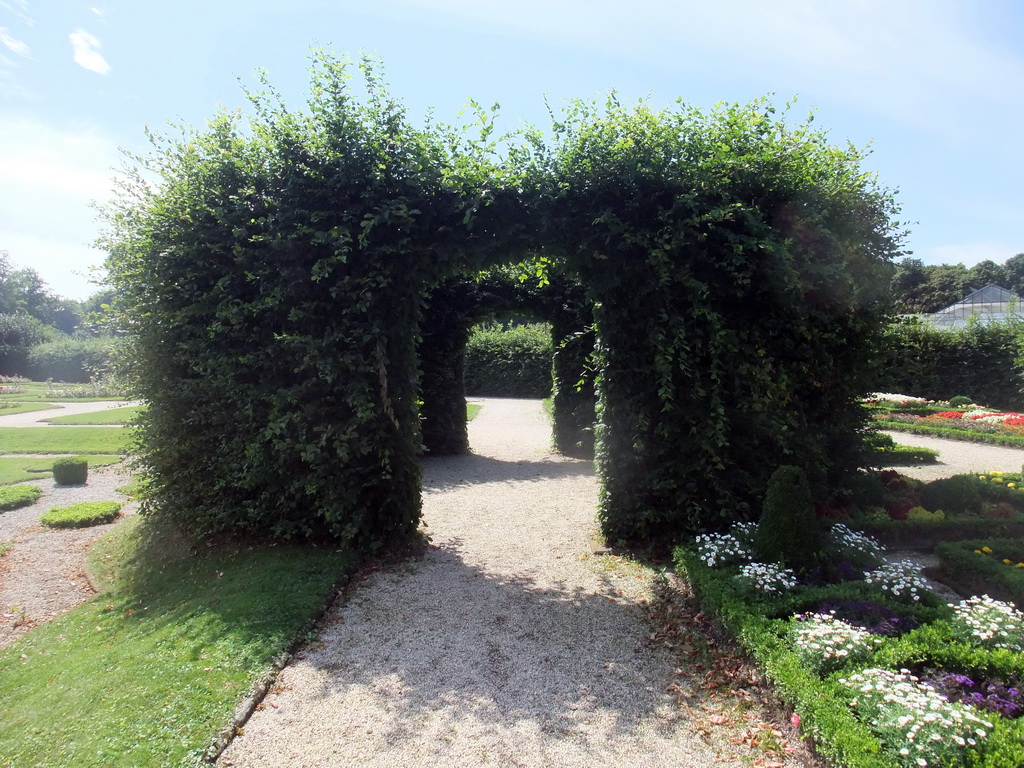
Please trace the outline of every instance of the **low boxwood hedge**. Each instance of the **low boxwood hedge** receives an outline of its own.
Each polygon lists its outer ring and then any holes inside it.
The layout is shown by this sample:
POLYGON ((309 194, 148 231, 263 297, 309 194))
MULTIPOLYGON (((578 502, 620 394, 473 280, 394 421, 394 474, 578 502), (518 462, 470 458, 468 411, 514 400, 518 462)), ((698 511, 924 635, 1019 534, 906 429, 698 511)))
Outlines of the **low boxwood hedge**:
MULTIPOLYGON (((702 611, 715 617, 760 667, 782 701, 797 712, 803 733, 812 740, 817 751, 831 762, 851 768, 893 768, 903 759, 889 752, 877 736, 854 714, 852 705, 857 693, 839 681, 869 667, 916 672, 929 667, 949 672, 984 674, 1019 680, 1024 674, 1024 655, 1003 649, 987 650, 956 641, 951 620, 952 611, 931 594, 926 606, 899 605, 901 613, 914 612, 925 624, 899 637, 886 637, 866 662, 849 666, 819 678, 791 650, 788 634, 790 623, 784 617, 802 607, 806 611, 825 594, 856 596, 861 588, 852 583, 814 589, 799 587, 784 595, 770 598, 754 594, 740 586, 729 569, 708 567, 693 551, 681 546, 673 554, 678 573, 685 578, 699 601, 702 611)), ((963 764, 980 768, 1020 768, 1020 746, 1024 741, 1024 720, 984 715, 994 723, 980 750, 966 752, 963 764)), ((889 602, 876 591, 870 599, 882 603, 889 602)))
POLYGON ((52 508, 40 518, 40 523, 47 527, 66 528, 86 527, 111 522, 117 518, 121 508, 121 504, 114 502, 84 502, 68 506, 52 508))

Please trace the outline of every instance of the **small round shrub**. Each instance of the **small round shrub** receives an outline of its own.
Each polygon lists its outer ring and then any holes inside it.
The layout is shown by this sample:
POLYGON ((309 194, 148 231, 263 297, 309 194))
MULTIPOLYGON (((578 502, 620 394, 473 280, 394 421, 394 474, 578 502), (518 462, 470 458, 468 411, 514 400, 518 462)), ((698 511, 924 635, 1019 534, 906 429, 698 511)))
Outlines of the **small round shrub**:
POLYGON ((960 514, 979 511, 982 499, 980 481, 972 476, 959 475, 933 481, 922 486, 919 492, 921 506, 931 510, 941 509, 951 514, 960 514))
POLYGON ((948 401, 950 405, 956 407, 960 407, 973 404, 973 400, 971 398, 961 395, 953 397, 948 401))
POLYGON ((38 486, 32 485, 16 485, 0 487, 0 512, 8 511, 30 505, 37 501, 42 492, 38 486))
POLYGON ((808 481, 803 470, 794 466, 784 465, 777 468, 770 478, 761 516, 753 544, 754 555, 763 563, 780 563, 803 574, 817 566, 822 559, 825 541, 817 519, 808 481))
POLYGON ((53 476, 56 484, 61 486, 86 484, 88 472, 88 461, 83 458, 72 458, 68 457, 55 460, 52 467, 53 476))
POLYGON ((40 518, 41 525, 58 528, 69 528, 86 527, 111 522, 116 519, 120 511, 121 505, 117 502, 84 502, 68 506, 52 508, 40 518))

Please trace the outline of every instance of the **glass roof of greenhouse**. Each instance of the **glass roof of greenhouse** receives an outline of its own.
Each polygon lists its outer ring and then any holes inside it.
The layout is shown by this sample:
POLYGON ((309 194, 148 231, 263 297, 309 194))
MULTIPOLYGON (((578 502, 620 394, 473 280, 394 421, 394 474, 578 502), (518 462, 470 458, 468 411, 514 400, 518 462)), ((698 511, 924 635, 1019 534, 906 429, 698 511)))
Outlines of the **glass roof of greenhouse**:
POLYGON ((1004 288, 991 284, 971 293, 962 300, 938 312, 922 316, 939 327, 953 328, 965 326, 970 318, 974 317, 983 322, 1001 319, 1011 315, 1016 316, 1022 315, 1022 299, 1016 294, 1004 288))

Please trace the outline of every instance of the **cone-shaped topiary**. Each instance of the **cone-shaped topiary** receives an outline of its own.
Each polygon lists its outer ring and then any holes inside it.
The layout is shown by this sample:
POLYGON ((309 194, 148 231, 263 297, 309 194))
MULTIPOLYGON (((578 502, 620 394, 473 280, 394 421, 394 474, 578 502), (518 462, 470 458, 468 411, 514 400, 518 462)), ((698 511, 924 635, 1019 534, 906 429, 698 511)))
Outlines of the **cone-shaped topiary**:
POLYGON ((56 485, 62 486, 73 485, 83 485, 87 483, 88 465, 87 459, 66 457, 55 460, 52 467, 52 472, 56 485))
POLYGON ((824 547, 824 540, 816 515, 806 475, 799 467, 784 465, 779 467, 770 478, 761 516, 753 544, 754 554, 759 561, 779 563, 798 572, 805 572, 820 564, 824 547))

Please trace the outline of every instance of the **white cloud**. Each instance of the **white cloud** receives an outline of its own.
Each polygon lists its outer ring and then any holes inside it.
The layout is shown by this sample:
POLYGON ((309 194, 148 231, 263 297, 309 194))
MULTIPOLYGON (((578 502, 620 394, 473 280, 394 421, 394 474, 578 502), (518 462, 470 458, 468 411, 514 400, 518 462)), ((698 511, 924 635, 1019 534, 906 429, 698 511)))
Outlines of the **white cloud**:
POLYGON ((22 41, 17 39, 11 35, 8 29, 4 27, 0 27, 0 43, 9 50, 23 57, 28 57, 30 54, 30 49, 28 45, 22 41))
POLYGON ((0 249, 7 249, 17 265, 34 268, 55 292, 76 299, 83 298, 94 291, 85 277, 92 265, 102 262, 103 254, 90 246, 101 230, 92 202, 111 198, 113 169, 122 159, 114 143, 87 127, 62 130, 41 122, 9 114, 0 114, 0 249))
POLYGON ((108 74, 112 68, 102 55, 99 50, 102 46, 98 38, 83 29, 79 29, 69 35, 73 51, 74 61, 85 69, 104 75, 108 74))

